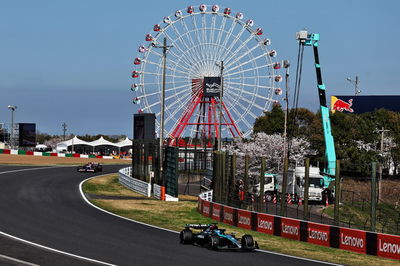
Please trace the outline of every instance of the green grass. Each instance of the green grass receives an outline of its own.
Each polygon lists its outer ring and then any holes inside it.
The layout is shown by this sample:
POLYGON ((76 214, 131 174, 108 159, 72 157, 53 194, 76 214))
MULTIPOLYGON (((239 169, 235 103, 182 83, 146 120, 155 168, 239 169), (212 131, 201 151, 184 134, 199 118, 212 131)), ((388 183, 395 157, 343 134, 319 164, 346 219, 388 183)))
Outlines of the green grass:
MULTIPOLYGON (((113 213, 142 222, 177 231, 182 230, 183 226, 188 223, 211 223, 216 221, 203 216, 197 212, 197 202, 194 202, 195 197, 181 197, 179 202, 168 202, 149 199, 133 192, 119 185, 117 175, 109 175, 89 180, 84 184, 83 188, 85 192, 101 195, 134 195, 140 199, 133 200, 97 199, 91 201, 96 205, 113 213)), ((295 241, 279 237, 242 229, 224 224, 222 226, 227 229, 227 232, 236 232, 238 236, 251 233, 258 243, 261 249, 297 256, 349 265, 400 265, 400 262, 346 251, 338 249, 324 247, 303 242, 295 241)))
MULTIPOLYGON (((352 228, 356 228, 364 230, 371 230, 371 207, 370 203, 366 202, 344 202, 340 207, 340 221, 348 224, 350 223, 352 228)), ((396 210, 395 206, 387 203, 381 203, 377 205, 376 215, 377 213, 376 222, 376 229, 378 232, 382 232, 394 234, 399 234, 400 226, 397 229, 397 223, 400 217, 400 212, 396 210)), ((326 209, 324 213, 332 217, 334 212, 334 206, 332 205, 326 209)))

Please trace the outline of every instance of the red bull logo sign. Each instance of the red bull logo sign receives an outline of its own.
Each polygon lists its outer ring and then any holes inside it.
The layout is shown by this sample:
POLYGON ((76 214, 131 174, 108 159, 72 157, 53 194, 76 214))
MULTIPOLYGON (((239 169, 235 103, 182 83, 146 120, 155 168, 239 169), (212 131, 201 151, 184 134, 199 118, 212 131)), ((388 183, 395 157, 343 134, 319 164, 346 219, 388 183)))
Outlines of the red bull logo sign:
POLYGON ((353 101, 353 99, 349 99, 347 102, 338 98, 334 96, 331 96, 331 110, 333 114, 336 111, 342 112, 345 111, 353 113, 355 111, 350 107, 352 107, 353 101))

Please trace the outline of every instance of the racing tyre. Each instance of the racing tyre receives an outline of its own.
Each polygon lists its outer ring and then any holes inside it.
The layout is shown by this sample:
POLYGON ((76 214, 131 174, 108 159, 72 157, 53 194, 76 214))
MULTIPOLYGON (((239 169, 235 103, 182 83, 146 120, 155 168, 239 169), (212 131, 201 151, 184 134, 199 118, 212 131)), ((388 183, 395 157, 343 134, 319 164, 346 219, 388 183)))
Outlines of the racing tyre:
POLYGON ((242 249, 246 250, 250 250, 254 249, 254 241, 252 236, 250 235, 243 235, 241 239, 241 241, 242 249))
POLYGON ((191 230, 187 229, 180 231, 180 243, 183 244, 189 244, 193 243, 194 238, 193 236, 193 232, 191 230))
POLYGON ((210 248, 214 250, 218 250, 219 246, 219 238, 218 236, 212 235, 210 238, 210 248))

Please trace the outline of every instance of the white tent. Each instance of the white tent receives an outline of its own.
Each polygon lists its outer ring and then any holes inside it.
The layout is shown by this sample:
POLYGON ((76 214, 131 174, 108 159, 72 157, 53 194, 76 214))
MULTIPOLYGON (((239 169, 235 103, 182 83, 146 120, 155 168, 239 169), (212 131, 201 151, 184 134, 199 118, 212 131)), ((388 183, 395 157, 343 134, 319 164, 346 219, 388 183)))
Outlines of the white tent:
POLYGON ((118 148, 119 152, 122 147, 130 146, 132 145, 132 141, 127 138, 124 140, 117 143, 114 143, 107 140, 103 138, 103 136, 96 140, 89 142, 84 141, 75 136, 75 137, 69 140, 61 142, 57 144, 57 150, 67 150, 67 147, 77 145, 85 145, 89 146, 93 148, 92 150, 94 151, 95 147, 102 146, 112 146, 118 148))
POLYGON ((117 145, 117 146, 121 148, 122 147, 128 146, 132 146, 132 141, 127 137, 126 139, 115 144, 117 145))
POLYGON ((88 145, 95 147, 95 146, 108 145, 117 147, 119 146, 115 143, 113 143, 109 141, 104 139, 102 135, 100 138, 94 141, 90 142, 88 142, 88 145))
POLYGON ((87 142, 78 138, 77 136, 73 136, 75 137, 69 140, 58 143, 57 146, 59 145, 64 146, 81 145, 87 145, 92 146, 88 143, 90 142, 87 142))

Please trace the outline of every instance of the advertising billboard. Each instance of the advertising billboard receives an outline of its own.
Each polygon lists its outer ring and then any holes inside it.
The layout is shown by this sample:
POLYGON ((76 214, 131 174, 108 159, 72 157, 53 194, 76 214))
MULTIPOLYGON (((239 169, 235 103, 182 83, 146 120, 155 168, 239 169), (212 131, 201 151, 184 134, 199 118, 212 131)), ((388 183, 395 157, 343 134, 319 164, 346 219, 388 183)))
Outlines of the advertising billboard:
POLYGON ((395 112, 400 112, 400 95, 367 95, 359 96, 361 95, 354 96, 345 95, 337 96, 331 96, 331 110, 333 114, 337 111, 347 113, 352 113, 359 114, 368 112, 372 112, 378 109, 382 109, 383 108, 395 112))
POLYGON ((19 123, 19 146, 22 147, 31 147, 36 146, 36 124, 34 123, 19 123))
POLYGON ((203 94, 205 97, 212 97, 219 96, 220 91, 221 87, 221 77, 204 77, 204 81, 203 94))

